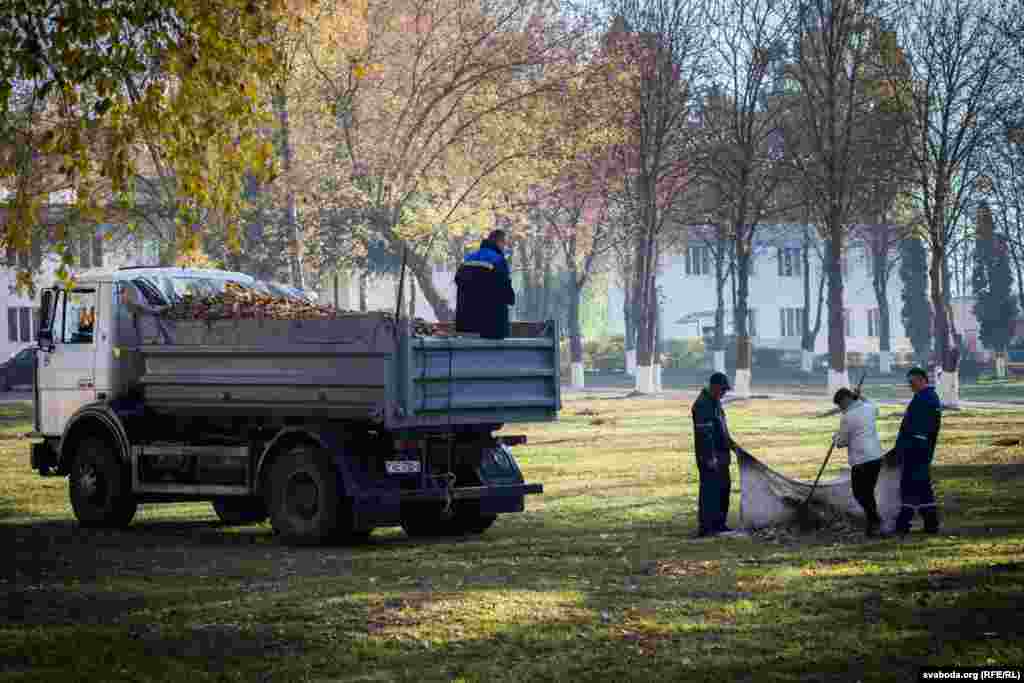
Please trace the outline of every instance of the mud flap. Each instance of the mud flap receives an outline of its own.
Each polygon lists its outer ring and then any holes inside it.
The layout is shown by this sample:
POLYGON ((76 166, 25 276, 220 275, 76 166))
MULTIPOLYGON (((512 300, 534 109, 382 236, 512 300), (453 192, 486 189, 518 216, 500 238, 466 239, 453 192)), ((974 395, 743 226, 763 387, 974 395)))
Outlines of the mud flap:
MULTIPOLYGON (((483 486, 494 486, 524 484, 524 477, 509 448, 503 444, 484 450, 477 473, 483 486)), ((507 513, 523 512, 525 508, 525 498, 522 494, 513 496, 487 496, 479 500, 480 514, 485 515, 507 513)))

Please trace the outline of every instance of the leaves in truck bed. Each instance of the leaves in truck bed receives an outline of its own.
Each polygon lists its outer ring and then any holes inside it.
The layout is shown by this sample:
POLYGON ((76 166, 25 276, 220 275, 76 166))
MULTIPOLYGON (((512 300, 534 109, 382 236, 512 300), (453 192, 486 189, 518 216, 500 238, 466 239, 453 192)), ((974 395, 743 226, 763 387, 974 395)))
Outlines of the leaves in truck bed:
MULTIPOLYGON (((225 286, 225 291, 215 295, 199 296, 189 293, 161 312, 161 317, 170 320, 199 320, 203 321, 253 319, 282 320, 318 320, 367 315, 363 312, 343 310, 327 304, 321 304, 267 294, 234 282, 228 282, 225 286)), ((450 332, 450 326, 434 324, 419 318, 412 320, 413 333, 419 336, 447 336, 450 332)), ((394 312, 375 310, 375 314, 382 314, 389 319, 394 319, 394 312)))

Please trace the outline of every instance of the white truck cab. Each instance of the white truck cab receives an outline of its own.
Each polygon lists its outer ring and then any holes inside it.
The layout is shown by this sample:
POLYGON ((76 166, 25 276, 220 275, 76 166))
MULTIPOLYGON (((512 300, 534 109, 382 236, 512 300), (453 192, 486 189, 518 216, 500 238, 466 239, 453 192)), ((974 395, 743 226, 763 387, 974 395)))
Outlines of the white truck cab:
MULTIPOLYGON (((250 276, 236 272, 179 268, 130 268, 117 271, 88 274, 80 278, 71 291, 56 287, 43 292, 35 398, 36 434, 47 439, 61 439, 71 418, 86 404, 110 400, 133 390, 140 373, 135 355, 121 352, 142 343, 137 312, 142 309, 155 309, 190 291, 208 291, 228 280, 258 287, 258 281, 250 276)), ((160 324, 152 318, 141 324, 160 324)))

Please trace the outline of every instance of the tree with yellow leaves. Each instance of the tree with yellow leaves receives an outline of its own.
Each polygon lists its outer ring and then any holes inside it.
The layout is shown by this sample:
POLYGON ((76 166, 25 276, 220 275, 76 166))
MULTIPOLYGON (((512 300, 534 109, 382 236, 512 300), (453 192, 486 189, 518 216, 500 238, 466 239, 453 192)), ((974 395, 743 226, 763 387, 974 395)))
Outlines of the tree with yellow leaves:
MULTIPOLYGON (((158 144, 167 177, 173 178, 174 194, 186 208, 217 211, 229 219, 241 209, 240 188, 246 170, 269 171, 272 150, 259 131, 267 113, 259 92, 278 67, 274 32, 302 4, 280 0, 224 0, 214 3, 197 0, 109 0, 91 3, 11 0, 0 11, 0 182, 6 192, 7 215, 3 235, 4 245, 21 253, 31 249, 30 236, 53 192, 66 190, 73 194, 72 210, 65 212, 54 229, 55 250, 64 257, 60 275, 66 278, 71 259, 66 249, 70 220, 103 221, 115 207, 114 197, 130 203, 134 180, 140 171, 140 145, 158 144)), ((19 285, 31 284, 31 272, 20 272, 19 285)))
MULTIPOLYGON (((434 286, 430 259, 451 232, 480 232, 492 226, 497 215, 505 215, 537 177, 533 160, 545 139, 544 95, 560 87, 560 73, 554 66, 570 60, 583 33, 553 17, 534 13, 535 3, 511 0, 485 11, 478 2, 467 0, 390 0, 368 6, 365 17, 365 48, 338 49, 339 36, 360 30, 347 9, 328 12, 320 34, 311 41, 303 67, 309 89, 317 94, 320 104, 293 113, 293 129, 303 142, 296 145, 296 164, 307 181, 303 192, 321 211, 339 207, 359 211, 367 238, 382 241, 395 254, 405 254, 417 284, 440 320, 452 317, 449 305, 434 286)), ((339 7, 333 0, 324 0, 324 6, 339 7)))

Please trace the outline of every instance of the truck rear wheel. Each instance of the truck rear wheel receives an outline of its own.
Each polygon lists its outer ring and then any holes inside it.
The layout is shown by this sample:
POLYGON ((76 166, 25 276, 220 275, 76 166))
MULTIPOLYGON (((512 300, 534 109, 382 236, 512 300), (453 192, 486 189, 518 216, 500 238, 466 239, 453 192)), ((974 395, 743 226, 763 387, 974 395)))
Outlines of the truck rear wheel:
POLYGON ((219 519, 227 525, 246 525, 262 523, 268 516, 266 505, 262 499, 249 497, 227 497, 214 500, 212 506, 219 519))
POLYGON ((402 528, 409 537, 417 538, 450 535, 457 532, 454 518, 445 519, 442 515, 442 506, 435 504, 419 504, 403 510, 401 521, 402 528))
POLYGON ((87 437, 77 445, 69 481, 70 500, 77 519, 83 527, 126 527, 131 523, 137 509, 137 504, 131 492, 130 474, 128 466, 121 462, 108 442, 96 437, 87 437))
POLYGON ((299 445, 273 462, 269 478, 269 512, 272 524, 286 544, 307 545, 322 543, 336 533, 339 521, 339 508, 338 483, 336 474, 317 448, 307 445, 299 445))
POLYGON ((473 534, 482 534, 493 525, 498 515, 490 514, 491 515, 481 514, 479 503, 474 504, 468 504, 458 508, 456 512, 455 522, 464 533, 473 534))

